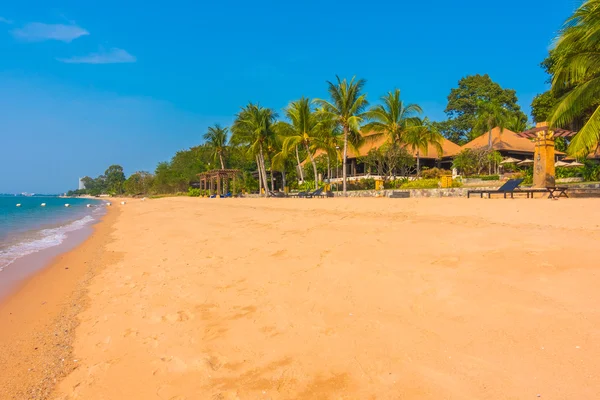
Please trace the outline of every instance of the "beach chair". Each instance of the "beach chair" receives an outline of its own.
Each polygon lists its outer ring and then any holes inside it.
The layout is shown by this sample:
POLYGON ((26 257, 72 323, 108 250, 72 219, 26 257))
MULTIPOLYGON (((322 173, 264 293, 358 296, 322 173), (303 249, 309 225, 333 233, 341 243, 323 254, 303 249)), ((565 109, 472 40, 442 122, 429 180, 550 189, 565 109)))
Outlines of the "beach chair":
POLYGON ((491 195, 496 193, 503 194, 505 199, 509 193, 512 199, 515 192, 520 193, 525 193, 529 196, 528 190, 523 190, 518 188, 523 181, 523 179, 510 179, 503 185, 500 188, 491 190, 471 190, 467 192, 467 198, 470 198, 470 194, 479 194, 482 199, 484 194, 487 194, 490 199, 491 195))
POLYGON ((269 195, 270 197, 279 198, 284 198, 288 196, 283 192, 277 191, 276 191, 269 191, 269 195))
POLYGON ((324 188, 320 188, 312 192, 307 193, 304 197, 307 198, 319 197, 323 197, 324 196, 323 192, 324 188))
POLYGON ((227 194, 219 196, 222 198, 231 198, 232 196, 231 192, 228 192, 227 194))
POLYGON ((288 195, 288 197, 296 197, 301 198, 299 197, 304 197, 306 196, 308 192, 304 191, 301 192, 295 193, 293 193, 288 195))

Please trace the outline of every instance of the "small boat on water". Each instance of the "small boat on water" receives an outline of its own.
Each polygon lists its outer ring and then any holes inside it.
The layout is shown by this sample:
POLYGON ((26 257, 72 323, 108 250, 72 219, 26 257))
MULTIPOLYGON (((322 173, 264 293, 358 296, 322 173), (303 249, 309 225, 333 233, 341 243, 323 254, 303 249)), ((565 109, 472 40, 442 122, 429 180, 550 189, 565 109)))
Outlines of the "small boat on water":
POLYGON ((63 206, 68 207, 70 207, 70 205, 71 204, 67 203, 63 206))
POLYGON ((45 207, 46 205, 46 203, 41 203, 41 207, 45 207))
POLYGON ((17 203, 19 204, 16 204, 16 207, 21 207, 21 203, 17 203))

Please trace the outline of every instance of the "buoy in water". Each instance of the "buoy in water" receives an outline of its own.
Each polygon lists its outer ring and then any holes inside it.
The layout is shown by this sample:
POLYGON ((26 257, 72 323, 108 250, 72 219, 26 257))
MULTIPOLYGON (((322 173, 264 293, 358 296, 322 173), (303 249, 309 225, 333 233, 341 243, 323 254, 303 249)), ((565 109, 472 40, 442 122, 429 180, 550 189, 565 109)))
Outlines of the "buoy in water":
POLYGON ((67 207, 70 207, 70 204, 67 203, 63 206, 67 207))
POLYGON ((41 203, 41 207, 45 207, 46 205, 46 203, 41 203))
POLYGON ((17 203, 19 204, 16 204, 16 207, 21 207, 21 203, 17 203))

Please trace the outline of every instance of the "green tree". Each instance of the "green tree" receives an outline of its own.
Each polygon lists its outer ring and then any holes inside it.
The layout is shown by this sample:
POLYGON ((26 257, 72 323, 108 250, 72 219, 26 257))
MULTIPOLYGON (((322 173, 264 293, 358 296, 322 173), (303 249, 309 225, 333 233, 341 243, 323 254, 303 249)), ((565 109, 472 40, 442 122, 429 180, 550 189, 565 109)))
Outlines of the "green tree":
POLYGON ((403 141, 416 155, 416 160, 417 176, 420 176, 420 158, 421 152, 424 156, 428 154, 428 148, 431 144, 435 149, 440 157, 443 153, 443 137, 437 130, 435 124, 431 123, 427 117, 418 122, 415 126, 411 126, 407 131, 403 141))
POLYGON ((274 111, 268 108, 264 108, 257 104, 250 103, 237 114, 232 129, 232 136, 231 140, 232 144, 247 146, 248 152, 254 156, 259 170, 260 184, 265 189, 265 195, 268 196, 268 191, 265 155, 270 145, 275 138, 275 133, 273 127, 276 121, 277 115, 274 111))
POLYGON ((120 165, 111 165, 105 172, 106 181, 107 189, 111 192, 118 194, 123 194, 123 185, 125 181, 125 175, 123 169, 120 165))
POLYGON ((322 112, 325 118, 334 120, 342 127, 343 133, 343 193, 347 196, 347 162, 348 146, 351 134, 359 135, 360 126, 363 121, 365 109, 368 105, 366 94, 362 93, 366 82, 363 78, 356 80, 354 76, 350 81, 336 77, 337 83, 327 82, 331 101, 316 98, 315 102, 322 107, 322 112))
POLYGON ((462 78, 458 83, 458 87, 452 89, 448 98, 448 103, 445 111, 449 119, 445 124, 436 124, 437 129, 446 137, 458 143, 471 140, 485 132, 475 129, 478 111, 480 104, 488 102, 493 102, 498 104, 505 109, 508 114, 526 123, 527 119, 526 115, 522 112, 517 102, 517 98, 515 90, 509 89, 504 89, 497 83, 492 81, 490 77, 487 75, 473 75, 462 78))
POLYGON ((154 177, 151 173, 144 171, 138 171, 128 177, 124 184, 124 189, 127 194, 136 195, 142 194, 146 194, 150 193, 153 186, 154 177))
POLYGON ((215 124, 213 127, 209 127, 207 132, 204 134, 203 139, 205 140, 205 144, 213 151, 213 158, 215 162, 218 160, 220 161, 221 169, 225 169, 224 156, 227 147, 228 137, 228 128, 221 127, 219 124, 215 124))
POLYGON ((566 22, 553 51, 554 57, 552 88, 553 93, 560 97, 550 119, 550 126, 567 127, 579 118, 583 117, 585 122, 576 136, 572 139, 568 149, 569 154, 582 157, 586 155, 597 147, 600 141, 600 0, 586 0, 566 22))
POLYGON ((369 137, 376 137, 381 135, 385 135, 389 143, 401 143, 405 134, 410 126, 420 123, 418 116, 422 113, 421 107, 416 104, 405 104, 400 97, 400 90, 396 89, 392 92, 388 92, 385 96, 381 97, 382 104, 374 105, 365 115, 370 121, 362 127, 363 131, 376 133, 369 137))
POLYGON ((315 189, 318 189, 318 174, 314 154, 316 150, 315 142, 322 133, 323 127, 322 123, 323 117, 318 115, 313 110, 309 99, 303 97, 299 100, 291 102, 284 112, 290 122, 279 122, 277 125, 278 131, 284 138, 282 146, 283 157, 287 158, 288 154, 296 150, 298 146, 302 146, 306 151, 312 165, 315 178, 315 189))
POLYGON ((548 91, 541 94, 536 95, 532 101, 531 106, 531 112, 534 122, 538 123, 548 121, 551 115, 553 109, 557 103, 557 99, 552 91, 548 91))
POLYGON ((488 132, 488 149, 492 149, 493 145, 492 138, 492 132, 494 128, 499 127, 502 132, 508 123, 510 118, 510 116, 506 109, 499 103, 494 101, 483 101, 478 104, 476 112, 474 124, 476 131, 483 132, 488 132))

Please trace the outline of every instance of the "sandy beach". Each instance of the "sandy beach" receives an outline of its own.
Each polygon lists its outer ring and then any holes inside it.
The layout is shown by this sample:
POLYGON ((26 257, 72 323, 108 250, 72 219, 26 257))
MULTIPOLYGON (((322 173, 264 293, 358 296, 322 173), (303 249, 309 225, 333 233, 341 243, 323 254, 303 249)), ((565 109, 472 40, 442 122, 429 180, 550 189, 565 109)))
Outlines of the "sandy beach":
POLYGON ((101 399, 528 399, 600 399, 600 264, 596 261, 600 232, 600 209, 595 199, 528 200, 432 199, 215 199, 169 198, 146 201, 130 200, 125 206, 115 205, 90 239, 37 275, 0 306, 2 365, 10 365, 0 376, 0 398, 101 399))

